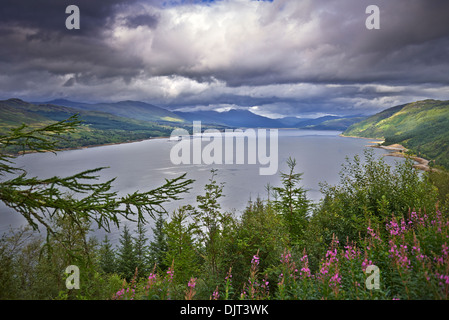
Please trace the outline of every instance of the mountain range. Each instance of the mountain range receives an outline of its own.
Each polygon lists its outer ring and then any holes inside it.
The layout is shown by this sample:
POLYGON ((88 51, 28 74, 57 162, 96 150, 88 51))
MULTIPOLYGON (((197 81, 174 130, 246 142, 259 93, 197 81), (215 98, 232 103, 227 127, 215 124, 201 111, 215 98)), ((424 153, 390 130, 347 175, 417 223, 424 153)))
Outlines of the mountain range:
POLYGON ((202 121, 202 128, 293 128, 343 131, 342 135, 385 139, 384 145, 400 144, 422 157, 434 160, 436 164, 449 168, 449 101, 429 100, 419 101, 392 107, 369 117, 359 115, 340 117, 331 115, 312 119, 304 119, 293 117, 274 119, 255 114, 247 110, 231 110, 226 112, 206 111, 188 112, 172 111, 140 101, 124 101, 109 103, 88 103, 71 101, 62 99, 31 103, 15 98, 0 101, 0 134, 5 134, 7 130, 25 123, 32 127, 44 125, 63 120, 77 113, 82 121, 82 125, 76 133, 71 133, 63 147, 76 147, 130 141, 160 136, 169 136, 175 128, 191 129, 193 121, 202 121))
POLYGON ((226 112, 208 111, 185 112, 179 111, 173 112, 177 115, 190 122, 195 121, 200 121, 207 124, 214 125, 214 124, 232 127, 255 128, 259 127, 268 128, 296 128, 307 129, 330 130, 344 130, 354 123, 366 118, 362 116, 348 116, 344 117, 338 116, 326 116, 310 119, 306 118, 288 117, 273 119, 252 113, 251 111, 234 109, 226 112))
MULTIPOLYGON (((153 124, 174 126, 178 125, 185 126, 191 125, 193 121, 200 121, 206 125, 213 126, 239 128, 298 128, 328 130, 343 130, 360 119, 360 116, 341 117, 337 116, 325 116, 313 119, 290 117, 286 117, 279 119, 273 119, 256 114, 248 110, 234 109, 226 112, 208 111, 184 112, 178 111, 174 112, 145 102, 128 100, 116 102, 91 103, 79 102, 62 99, 40 102, 27 102, 14 98, 0 101, 4 113, 6 108, 14 106, 16 115, 20 114, 25 122, 32 121, 34 116, 29 117, 29 112, 55 120, 61 120, 69 114, 80 113, 84 121, 92 125, 99 125, 98 121, 94 121, 93 117, 101 117, 100 122, 106 126, 105 119, 116 122, 121 128, 126 129, 126 123, 130 124, 130 120, 136 120, 131 124, 146 126, 145 122, 152 122, 153 124)), ((35 118, 43 122, 43 118, 35 118)), ((11 118, 12 124, 16 122, 11 118)))

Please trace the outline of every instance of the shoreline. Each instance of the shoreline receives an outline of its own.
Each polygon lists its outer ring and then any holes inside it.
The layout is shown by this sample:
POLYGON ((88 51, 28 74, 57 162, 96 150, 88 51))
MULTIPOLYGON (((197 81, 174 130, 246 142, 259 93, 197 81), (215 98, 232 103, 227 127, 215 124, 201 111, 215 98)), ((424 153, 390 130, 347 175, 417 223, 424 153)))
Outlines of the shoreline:
POLYGON ((67 148, 57 149, 53 151, 48 150, 34 151, 35 150, 19 151, 18 153, 14 153, 11 155, 16 156, 17 156, 36 153, 55 152, 59 152, 75 150, 81 150, 91 148, 107 146, 126 144, 140 142, 151 140, 164 139, 170 139, 170 137, 168 136, 161 136, 159 137, 153 137, 145 139, 131 140, 122 142, 108 143, 92 145, 76 147, 71 147, 67 148))
POLYGON ((395 144, 387 146, 380 145, 385 141, 381 139, 351 136, 347 136, 340 134, 341 137, 354 138, 358 138, 370 140, 379 140, 377 141, 370 141, 371 145, 366 145, 366 147, 369 147, 383 149, 390 152, 383 155, 385 156, 389 156, 401 158, 409 158, 416 162, 413 166, 415 168, 424 171, 433 171, 437 169, 431 169, 429 165, 430 161, 421 157, 409 155, 405 153, 410 150, 399 144, 395 144))

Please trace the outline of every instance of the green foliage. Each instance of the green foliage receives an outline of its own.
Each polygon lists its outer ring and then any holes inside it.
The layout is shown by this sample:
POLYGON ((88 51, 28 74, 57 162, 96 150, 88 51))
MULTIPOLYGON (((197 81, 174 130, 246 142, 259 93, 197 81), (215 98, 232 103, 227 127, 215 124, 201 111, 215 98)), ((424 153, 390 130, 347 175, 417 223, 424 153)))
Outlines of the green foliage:
POLYGON ((298 185, 301 180, 302 173, 295 173, 296 160, 289 158, 287 164, 290 170, 288 173, 280 173, 282 185, 282 187, 273 187, 275 199, 273 202, 274 209, 283 216, 287 228, 293 245, 298 245, 303 243, 305 230, 307 229, 308 223, 308 211, 310 206, 310 202, 306 196, 306 191, 298 185))
POLYGON ((195 228, 193 224, 189 223, 188 219, 188 215, 184 208, 177 209, 171 215, 171 220, 172 221, 165 223, 163 232, 166 236, 166 252, 162 265, 169 266, 173 265, 173 269, 175 272, 175 278, 178 283, 187 283, 191 277, 199 276, 203 259, 200 255, 197 247, 198 245, 195 240, 195 228))
POLYGON ((429 177, 429 181, 436 187, 438 194, 438 204, 439 208, 443 211, 449 211, 449 172, 442 170, 436 170, 428 173, 429 177))
POLYGON ((270 281, 275 281, 276 275, 273 274, 272 266, 277 264, 283 251, 290 243, 289 233, 282 216, 275 211, 272 205, 268 200, 265 204, 259 197, 254 201, 250 201, 247 206, 237 224, 234 232, 227 235, 232 240, 228 242, 224 255, 228 265, 232 268, 235 293, 238 294, 243 289, 241 284, 245 283, 248 277, 247 271, 250 267, 250 263, 253 257, 257 252, 261 262, 258 266, 258 272, 265 276, 269 277, 270 281))
POLYGON ((107 274, 111 274, 115 273, 117 269, 116 262, 116 253, 107 235, 106 235, 102 243, 101 244, 98 255, 99 255, 99 264, 100 268, 103 272, 107 274))
POLYGON ((195 234, 197 241, 203 245, 202 251, 204 252, 203 257, 205 261, 206 271, 213 277, 218 277, 221 265, 221 253, 223 249, 223 239, 226 234, 226 230, 229 225, 233 223, 233 219, 231 214, 222 212, 219 200, 222 196, 222 192, 224 185, 223 183, 219 184, 215 179, 216 174, 216 170, 211 170, 211 177, 208 184, 205 187, 205 194, 197 196, 197 208, 190 206, 186 207, 195 227, 195 234))
MULTIPOLYGON (((334 187, 326 183, 321 184, 321 191, 324 197, 315 211, 311 220, 307 238, 311 240, 308 246, 308 251, 316 256, 320 254, 331 242, 334 235, 341 239, 356 241, 360 233, 365 231, 368 224, 375 230, 381 229, 392 214, 403 214, 415 209, 432 210, 437 200, 436 190, 429 180, 426 175, 421 175, 418 170, 413 168, 410 161, 399 163, 393 168, 388 165, 381 159, 375 159, 373 151, 368 148, 365 152, 365 159, 363 163, 359 156, 355 156, 352 162, 348 159, 340 174, 340 183, 334 187)), ((316 261, 312 259, 312 265, 316 267, 316 261)))
POLYGON ((170 264, 167 265, 165 262, 165 257, 168 251, 167 236, 164 229, 164 222, 165 224, 164 214, 160 212, 155 222, 155 226, 152 228, 153 238, 149 245, 149 257, 150 265, 156 265, 159 270, 163 270, 167 269, 170 264))
POLYGON ((138 224, 137 229, 135 233, 136 235, 134 238, 134 247, 136 262, 136 266, 138 270, 139 274, 148 274, 152 266, 149 265, 149 258, 148 251, 149 247, 148 243, 148 239, 146 236, 146 229, 143 224, 138 224))
POLYGON ((120 245, 119 249, 117 253, 117 272, 124 278, 128 281, 132 279, 137 270, 138 265, 137 256, 134 245, 134 240, 131 234, 127 225, 125 225, 119 239, 120 245))
POLYGON ((425 100, 395 107, 384 111, 350 127, 344 132, 344 135, 365 137, 370 138, 385 138, 385 145, 400 144, 410 149, 417 155, 430 160, 434 160, 437 165, 449 168, 449 101, 425 100))

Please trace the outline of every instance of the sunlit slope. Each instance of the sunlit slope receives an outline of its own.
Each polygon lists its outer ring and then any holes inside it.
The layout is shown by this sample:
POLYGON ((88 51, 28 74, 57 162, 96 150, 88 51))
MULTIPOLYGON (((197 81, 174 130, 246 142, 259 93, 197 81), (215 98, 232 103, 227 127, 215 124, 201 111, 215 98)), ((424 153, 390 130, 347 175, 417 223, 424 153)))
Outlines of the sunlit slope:
POLYGON ((385 139, 385 145, 395 144, 393 143, 401 144, 418 155, 431 160, 435 160, 436 164, 449 168, 449 101, 429 100, 424 100, 394 107, 372 116, 364 120, 349 127, 343 134, 347 136, 355 136, 371 138, 380 138, 385 139))

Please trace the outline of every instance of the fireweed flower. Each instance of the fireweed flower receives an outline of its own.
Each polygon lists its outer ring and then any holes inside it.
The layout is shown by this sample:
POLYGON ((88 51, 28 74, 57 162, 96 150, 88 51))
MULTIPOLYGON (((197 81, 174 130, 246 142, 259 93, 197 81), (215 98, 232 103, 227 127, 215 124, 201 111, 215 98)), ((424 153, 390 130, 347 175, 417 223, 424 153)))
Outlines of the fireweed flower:
POLYGON ((289 252, 287 253, 285 253, 281 255, 281 257, 280 262, 284 264, 286 264, 290 262, 291 257, 291 253, 289 252))
POLYGON ((444 243, 442 246, 442 254, 443 255, 434 257, 434 259, 437 263, 438 265, 442 265, 446 262, 444 261, 448 261, 448 248, 447 243, 444 243))
POLYGON ((227 280, 232 281, 232 277, 231 270, 229 270, 226 277, 225 276, 225 280, 227 280))
POLYGON ((393 259, 394 263, 402 268, 410 268, 411 262, 409 258, 408 257, 408 249, 407 245, 400 244, 399 249, 392 239, 388 242, 390 243, 390 248, 389 252, 392 253, 388 256, 393 259))
POLYGON ((188 284, 188 287, 193 288, 195 288, 196 284, 196 282, 197 278, 191 278, 188 284))
POLYGON ((371 265, 372 265, 372 261, 367 259, 368 258, 365 258, 361 265, 363 272, 366 272, 366 268, 371 265))
POLYGON ((398 224, 394 216, 391 221, 386 225, 386 229, 389 230, 391 236, 392 235, 396 235, 400 234, 400 229, 398 224))
POLYGON ((167 273, 168 280, 170 283, 173 279, 174 274, 174 270, 173 266, 171 266, 166 273, 167 273))
POLYGON ((329 286, 331 287, 335 287, 341 283, 341 278, 337 272, 336 274, 332 276, 329 280, 329 286))
POLYGON ((379 234, 378 236, 371 227, 370 224, 367 228, 368 234, 374 239, 381 241, 380 236, 379 238, 379 234))
POLYGON ((438 272, 434 274, 436 275, 435 276, 439 281, 438 285, 444 287, 448 285, 449 285, 449 275, 440 274, 438 272))
POLYGON ((254 266, 258 266, 259 264, 260 259, 259 259, 258 255, 254 255, 252 259, 251 264, 256 265, 254 266))
POLYGON ((355 248, 350 245, 348 245, 343 248, 345 248, 344 255, 345 258, 350 261, 356 258, 360 253, 355 248))
POLYGON ((282 272, 279 276, 278 286, 283 284, 284 282, 284 276, 282 272))
POLYGON ((334 282, 339 278, 338 275, 338 264, 339 260, 337 257, 337 249, 336 247, 339 242, 338 241, 335 237, 334 237, 331 244, 331 248, 326 252, 325 258, 323 258, 319 272, 317 276, 317 278, 322 280, 323 281, 328 281, 328 275, 335 274, 331 277, 334 277, 332 281, 334 282))
POLYGON ((447 257, 448 255, 448 251, 449 253, 447 243, 444 243, 442 246, 442 250, 443 256, 447 257))
POLYGON ((300 260, 302 263, 302 267, 300 271, 300 275, 303 279, 305 277, 307 278, 311 277, 311 270, 309 269, 308 262, 308 258, 307 253, 306 255, 304 250, 304 254, 303 256, 300 260))
POLYGON ((220 295, 219 294, 218 290, 218 286, 217 286, 213 293, 212 298, 214 300, 219 300, 220 295))

